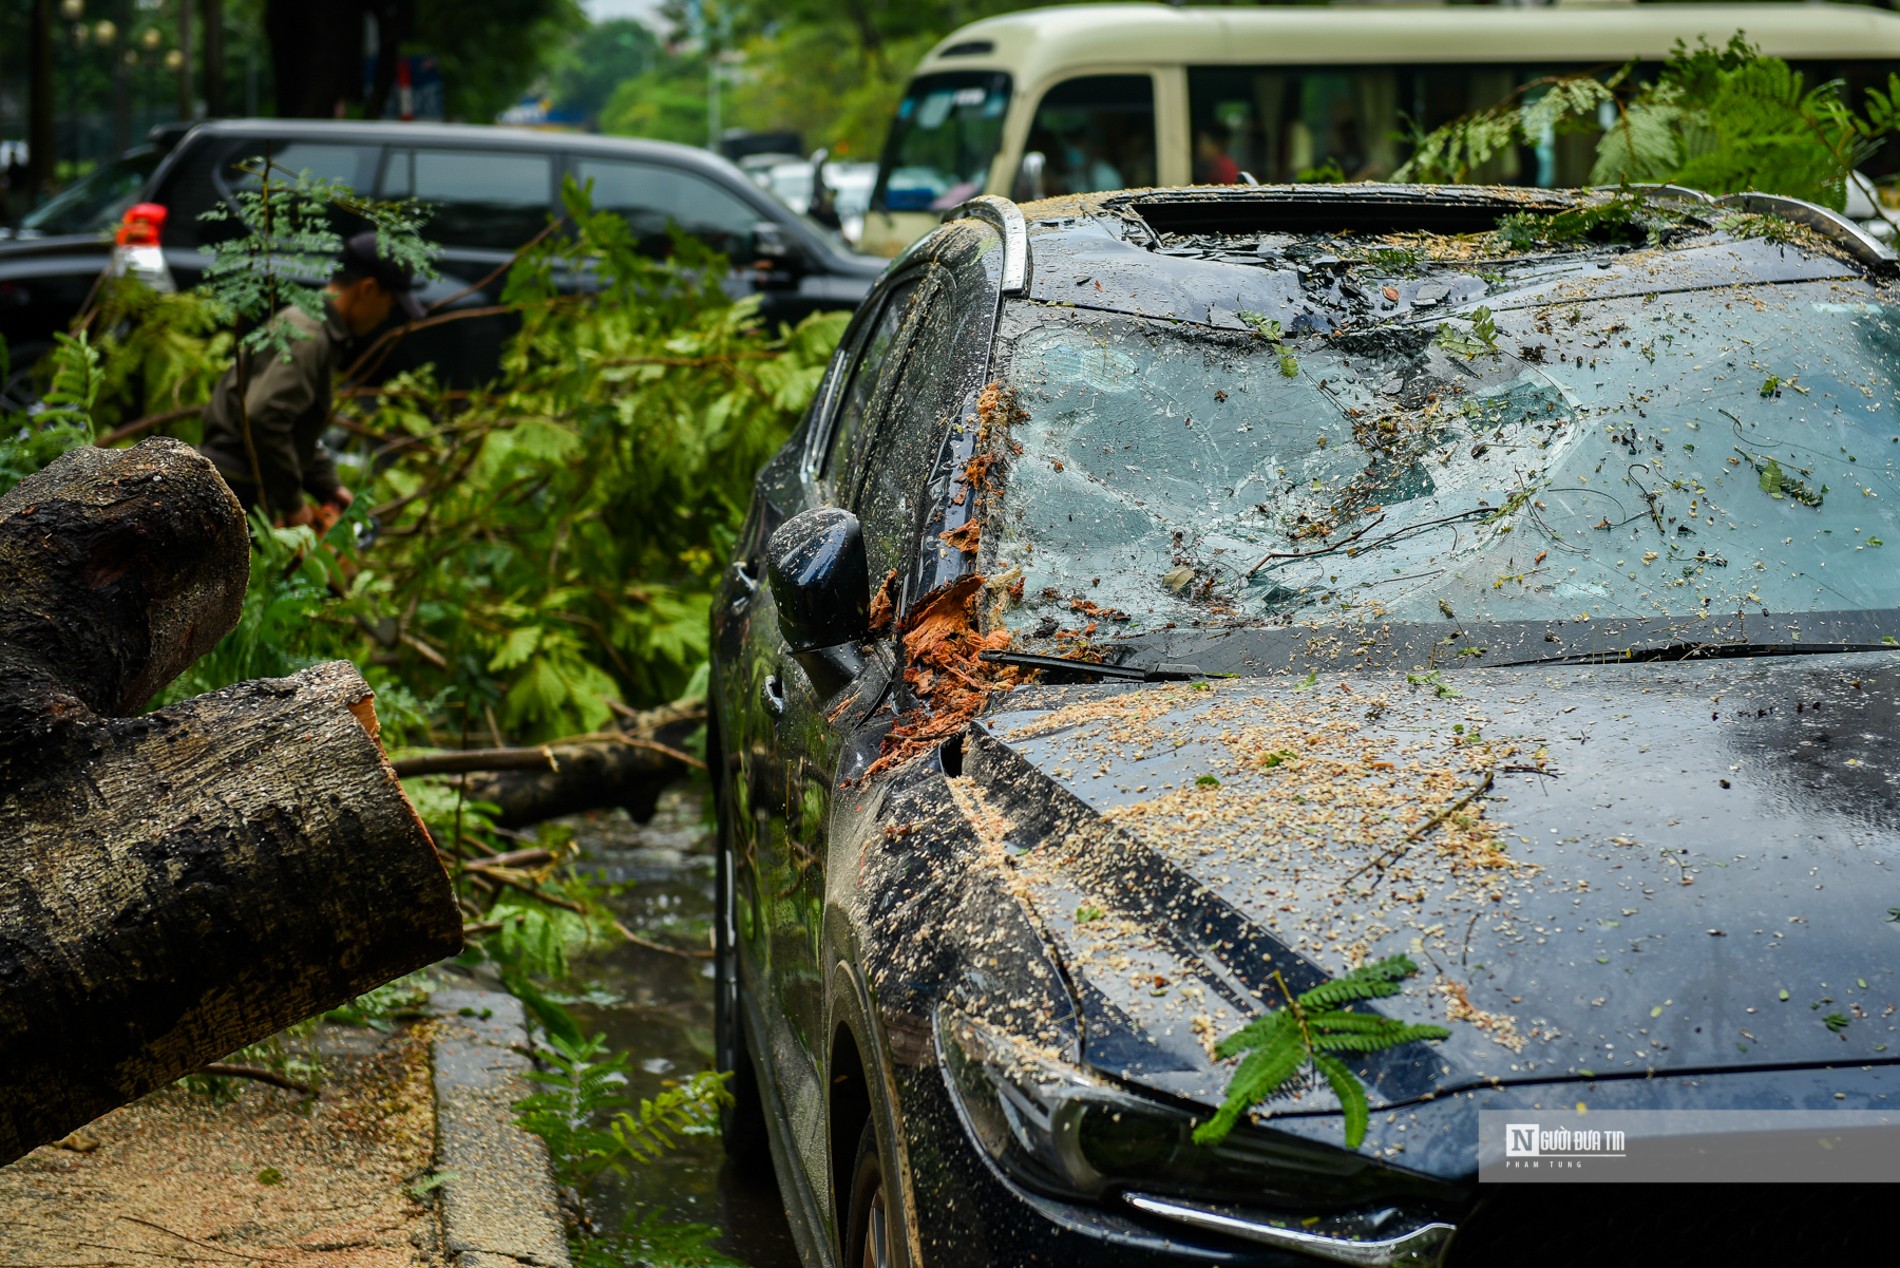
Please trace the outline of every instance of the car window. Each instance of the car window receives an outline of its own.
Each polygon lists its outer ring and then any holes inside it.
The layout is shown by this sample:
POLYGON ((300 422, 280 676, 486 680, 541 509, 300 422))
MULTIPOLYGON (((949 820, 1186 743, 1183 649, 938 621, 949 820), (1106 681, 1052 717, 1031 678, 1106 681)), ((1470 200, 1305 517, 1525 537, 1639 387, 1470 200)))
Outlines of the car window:
POLYGON ((514 251, 543 230, 549 222, 552 191, 552 158, 545 154, 455 149, 403 149, 391 149, 383 174, 382 197, 390 199, 413 198, 432 205, 433 210, 423 229, 424 235, 446 246, 514 251))
POLYGON ((218 204, 229 206, 232 193, 258 187, 254 163, 267 155, 273 165, 292 175, 308 169, 314 176, 343 181, 358 190, 369 189, 380 147, 372 143, 321 142, 281 137, 213 137, 200 144, 186 141, 155 199, 169 209, 163 237, 168 245, 195 247, 239 236, 243 228, 235 218, 213 221, 200 220, 202 213, 218 204))
POLYGON ((1036 108, 1025 149, 1044 154, 1043 192, 1050 196, 1154 185, 1155 181, 1155 136, 1152 80, 1146 75, 1085 76, 1065 81, 1049 91, 1036 108))
POLYGON ((589 158, 573 161, 574 178, 582 184, 593 181, 593 207, 618 213, 628 221, 643 251, 661 258, 670 252, 669 226, 675 226, 735 260, 750 253, 754 227, 763 214, 736 194, 695 173, 665 165, 589 158))
POLYGON ((345 182, 354 190, 368 189, 379 147, 373 144, 259 139, 243 142, 228 159, 225 170, 225 185, 232 192, 259 188, 259 178, 251 160, 267 156, 280 179, 287 179, 308 170, 314 177, 345 182))
POLYGON ((856 470, 856 443, 867 417, 871 414, 901 346, 898 336, 907 318, 917 308, 923 274, 899 281, 888 292, 874 324, 868 329, 841 395, 819 477, 837 504, 849 504, 856 470))
POLYGON ((137 149, 103 165, 21 218, 21 230, 51 235, 101 233, 114 229, 126 208, 131 206, 163 155, 157 148, 148 146, 137 149))
POLYGON ((872 576, 877 579, 893 568, 902 569, 914 551, 919 497, 934 468, 959 394, 956 372, 970 363, 967 356, 955 355, 959 343, 988 337, 953 324, 945 310, 952 297, 934 271, 919 302, 919 319, 893 366, 897 377, 875 422, 858 443, 860 471, 849 506, 860 518, 872 576))

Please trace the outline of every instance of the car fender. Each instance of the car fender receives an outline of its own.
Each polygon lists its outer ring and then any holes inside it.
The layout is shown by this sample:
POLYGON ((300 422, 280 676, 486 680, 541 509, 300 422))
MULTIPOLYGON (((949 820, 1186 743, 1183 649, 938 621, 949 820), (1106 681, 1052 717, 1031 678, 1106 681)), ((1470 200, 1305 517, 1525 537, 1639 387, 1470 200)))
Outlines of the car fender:
MULTIPOLYGON (((835 959, 828 986, 830 1016, 827 1031, 834 1039, 827 1052, 827 1082, 835 1078, 830 1066, 839 1030, 849 1032, 863 1063, 871 1120, 878 1138, 880 1152, 890 1162, 895 1191, 886 1193, 886 1201, 895 1203, 904 1233, 903 1252, 905 1266, 922 1265, 922 1254, 918 1235, 911 1170, 897 1113, 898 1094, 887 1042, 871 1000, 868 986, 860 969, 848 959, 835 959)), ((837 1211, 837 1231, 842 1241, 848 1211, 837 1211)))

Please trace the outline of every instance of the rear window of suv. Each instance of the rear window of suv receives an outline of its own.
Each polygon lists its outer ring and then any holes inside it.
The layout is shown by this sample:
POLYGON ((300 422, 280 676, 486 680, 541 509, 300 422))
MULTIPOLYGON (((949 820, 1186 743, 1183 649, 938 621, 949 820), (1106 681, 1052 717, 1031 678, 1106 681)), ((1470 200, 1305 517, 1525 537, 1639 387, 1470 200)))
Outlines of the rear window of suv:
POLYGON ((391 148, 384 170, 380 196, 387 199, 413 198, 432 205, 434 212, 423 228, 424 235, 444 245, 512 252, 546 228, 552 203, 553 183, 552 159, 546 154, 460 149, 391 148))

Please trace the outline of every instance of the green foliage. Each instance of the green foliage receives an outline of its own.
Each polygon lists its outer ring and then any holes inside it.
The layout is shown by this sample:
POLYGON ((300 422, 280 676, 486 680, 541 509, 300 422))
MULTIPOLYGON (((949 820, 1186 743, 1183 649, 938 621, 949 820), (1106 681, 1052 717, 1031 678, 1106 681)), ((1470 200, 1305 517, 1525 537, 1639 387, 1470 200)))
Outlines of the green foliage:
POLYGON ((1437 1025, 1417 1024, 1348 1009, 1346 1005, 1399 994, 1400 981, 1417 973, 1417 966, 1407 957, 1395 956, 1366 965, 1295 996, 1287 992, 1286 1007, 1263 1014, 1216 1045, 1215 1054, 1223 1059, 1242 1057, 1216 1115, 1193 1131, 1197 1144, 1218 1145, 1252 1106, 1270 1097, 1309 1063, 1329 1083, 1342 1105, 1347 1147, 1356 1148, 1364 1141, 1369 1119, 1366 1093, 1357 1076, 1335 1053, 1373 1053, 1416 1041, 1444 1039, 1451 1032, 1437 1025))
POLYGON ((727 1075, 706 1071, 635 1106, 624 1090, 630 1075, 630 1056, 624 1052, 608 1053, 603 1034, 579 1041, 556 1035, 540 1054, 548 1068, 526 1075, 542 1089, 516 1102, 517 1122, 547 1142, 560 1181, 583 1194, 606 1170, 624 1174, 630 1164, 651 1164, 676 1146, 681 1136, 706 1131, 716 1124, 718 1111, 732 1102, 724 1085, 727 1075))
POLYGON ((1499 355, 1497 327, 1488 306, 1477 306, 1468 316, 1469 328, 1461 328, 1448 322, 1440 324, 1433 342, 1455 355, 1462 355, 1469 361, 1480 355, 1499 355))
POLYGON ((1620 194, 1606 199, 1568 208, 1555 214, 1517 213, 1505 217, 1498 222, 1497 234, 1505 245, 1515 250, 1530 250, 1542 247, 1564 247, 1587 241, 1644 242, 1649 232, 1638 214, 1644 208, 1638 199, 1620 194))
POLYGON ((1268 318, 1262 313, 1251 311, 1242 311, 1239 315, 1242 320, 1252 327, 1258 336, 1270 343, 1279 360, 1281 373, 1285 377, 1297 377, 1299 370, 1297 360, 1284 344, 1284 329, 1278 320, 1268 318))
MULTIPOLYGON (((269 349, 286 356, 295 328, 265 320, 290 303, 317 322, 322 320, 323 291, 344 241, 336 226, 344 216, 377 231, 379 253, 412 272, 432 277, 436 249, 419 235, 425 211, 414 201, 377 201, 358 198, 346 183, 284 168, 265 154, 236 166, 250 178, 232 192, 242 233, 205 245, 209 255, 200 288, 210 301, 229 316, 258 323, 241 341, 253 353, 269 349)), ((200 219, 216 222, 233 219, 230 209, 221 201, 202 213, 200 219)))
POLYGON ((1811 86, 1781 58, 1761 55, 1739 32, 1721 49, 1703 42, 1692 50, 1680 44, 1653 81, 1636 82, 1633 62, 1602 81, 1586 74, 1540 79, 1505 101, 1413 138, 1415 152, 1394 178, 1460 183, 1509 147, 1536 144, 1563 133, 1596 133, 1598 140, 1591 180, 1595 184, 1676 183, 1716 194, 1755 190, 1803 198, 1839 210, 1844 204, 1845 179, 1900 125, 1900 75, 1891 75, 1884 90, 1869 90, 1861 114, 1842 100, 1838 80, 1811 86), (1615 116, 1608 128, 1599 127, 1599 116, 1606 110, 1615 116))
POLYGON ((556 62, 564 44, 587 26, 580 0, 484 0, 476 5, 463 0, 413 0, 412 52, 426 51, 437 56, 449 119, 485 122, 518 100, 543 70, 556 62))
POLYGON ((407 444, 407 459, 386 466, 368 498, 407 507, 388 527, 376 576, 359 584, 384 611, 413 613, 408 626, 447 658, 447 669, 410 664, 409 680, 495 709, 502 727, 534 738, 595 731, 609 722, 608 700, 658 704, 681 696, 705 658, 708 615, 719 563, 733 543, 758 467, 781 444, 813 391, 846 320, 843 314, 814 317, 773 337, 759 330, 754 304, 729 300, 720 286, 725 263, 691 238, 676 239, 671 262, 643 255, 624 218, 591 210, 581 190, 566 192, 574 235, 550 239, 519 261, 504 291, 524 320, 505 352, 496 387, 453 401, 419 378, 389 386, 376 427, 407 444), (583 304, 558 294, 556 271, 588 268, 596 288, 583 304))
POLYGON ((573 1268, 624 1268, 630 1264, 651 1265, 655 1268, 743 1268, 742 1261, 735 1260, 710 1245, 720 1234, 720 1230, 704 1224, 666 1222, 650 1211, 636 1219, 630 1217, 618 1232, 589 1239, 573 1246, 573 1268))
POLYGON ((381 1033, 389 1033, 397 1020, 420 1015, 436 984, 428 970, 422 970, 376 987, 360 996, 323 1014, 324 1021, 373 1029, 381 1033))
POLYGON ((593 23, 560 53, 549 76, 547 95, 556 109, 575 112, 594 120, 622 82, 642 77, 662 60, 657 35, 644 23, 631 17, 593 23))
POLYGON ((103 374, 93 416, 99 433, 149 415, 188 413, 177 421, 178 435, 190 441, 198 440, 198 420, 191 408, 206 400, 219 377, 231 363, 235 341, 226 316, 207 294, 198 290, 170 293, 156 292, 133 276, 112 279, 102 288, 96 314, 91 323, 101 357, 103 374))
MULTIPOLYGON (((58 333, 55 348, 49 356, 51 383, 34 412, 0 415, 0 497, 27 476, 39 471, 66 451, 93 441, 92 410, 105 380, 99 350, 88 341, 86 334, 70 335, 58 333)), ((0 344, 0 379, 5 377, 8 366, 0 344)))

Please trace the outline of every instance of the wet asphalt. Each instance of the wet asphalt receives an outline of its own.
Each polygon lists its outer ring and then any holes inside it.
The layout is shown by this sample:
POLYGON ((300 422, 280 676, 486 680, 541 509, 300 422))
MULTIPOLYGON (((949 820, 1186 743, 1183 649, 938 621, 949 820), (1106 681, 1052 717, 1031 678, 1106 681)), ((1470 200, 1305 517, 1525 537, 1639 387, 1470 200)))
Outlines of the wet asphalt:
MULTIPOLYGON (((665 792, 650 822, 636 825, 621 812, 573 819, 580 856, 575 868, 621 890, 607 901, 630 932, 667 946, 707 949, 714 896, 713 832, 703 793, 689 788, 665 792)), ((628 1091, 636 1102, 713 1065, 712 961, 708 958, 688 958, 628 943, 575 962, 573 991, 594 990, 569 1006, 586 1034, 605 1032, 612 1047, 632 1053, 632 1079, 628 1091)), ((722 1231, 716 1246, 754 1268, 795 1268, 799 1263, 776 1184, 771 1178, 750 1179, 728 1163, 716 1131, 688 1136, 660 1165, 634 1168, 628 1177, 603 1176, 590 1198, 591 1215, 602 1228, 616 1226, 626 1213, 714 1226, 722 1231)))

